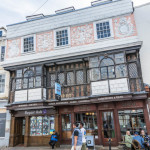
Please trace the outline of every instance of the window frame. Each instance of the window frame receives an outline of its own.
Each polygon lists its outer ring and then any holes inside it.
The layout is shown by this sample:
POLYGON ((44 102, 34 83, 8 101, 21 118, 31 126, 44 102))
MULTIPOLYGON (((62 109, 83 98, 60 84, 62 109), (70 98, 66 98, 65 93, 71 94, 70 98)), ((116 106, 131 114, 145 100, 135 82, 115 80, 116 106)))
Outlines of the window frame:
POLYGON ((1 62, 5 61, 5 57, 6 47, 5 46, 1 46, 1 53, 0 51, 1 56, 0 60, 1 62), (2 48, 4 48, 4 53, 2 53, 2 48), (2 54, 4 54, 3 61, 2 58, 2 54))
POLYGON ((70 46, 70 27, 64 27, 66 28, 61 28, 54 30, 54 47, 55 49, 59 48, 66 47, 70 46), (63 30, 67 30, 68 32, 68 44, 64 45, 57 46, 57 41, 55 40, 57 40, 56 36, 56 32, 61 31, 63 30))
POLYGON ((4 92, 0 93, 0 94, 4 94, 5 92, 6 80, 6 74, 2 73, 4 74, 0 74, 0 75, 4 75, 4 81, 5 79, 4 84, 4 92))
POLYGON ((4 31, 0 30, 0 37, 3 37, 3 32, 4 31))
POLYGON ((114 38, 114 33, 113 28, 112 19, 107 19, 105 20, 97 21, 93 23, 94 29, 94 40, 97 41, 105 40, 109 39, 114 38), (97 31, 96 24, 103 23, 104 22, 109 22, 110 28, 110 32, 111 36, 109 37, 102 38, 98 39, 97 36, 97 31))
POLYGON ((28 54, 36 52, 36 34, 32 34, 30 35, 26 35, 28 36, 21 37, 21 54, 28 54), (24 52, 24 39, 26 38, 30 38, 28 37, 33 37, 34 42, 33 45, 34 43, 33 49, 34 47, 33 51, 30 51, 24 52))

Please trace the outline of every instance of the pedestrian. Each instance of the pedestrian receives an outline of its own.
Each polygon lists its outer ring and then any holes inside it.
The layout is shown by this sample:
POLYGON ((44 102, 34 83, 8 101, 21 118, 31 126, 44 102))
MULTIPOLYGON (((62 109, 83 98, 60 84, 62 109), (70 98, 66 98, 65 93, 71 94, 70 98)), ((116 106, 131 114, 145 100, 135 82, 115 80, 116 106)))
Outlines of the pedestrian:
POLYGON ((131 150, 129 149, 131 149, 132 139, 133 139, 130 133, 130 131, 126 131, 125 140, 126 145, 127 149, 131 150))
POLYGON ((51 134, 51 138, 49 143, 50 147, 51 145, 53 150, 54 148, 54 147, 58 140, 58 135, 55 131, 54 129, 52 136, 51 134))
POLYGON ((85 140, 86 131, 84 127, 83 128, 84 125, 81 121, 80 125, 80 129, 82 134, 82 146, 81 150, 86 150, 86 138, 85 140))
POLYGON ((79 128, 78 127, 78 123, 74 123, 73 126, 74 132, 73 130, 72 137, 72 149, 70 150, 81 150, 82 144, 82 134, 79 128))
POLYGON ((135 131, 133 140, 137 140, 139 143, 142 149, 143 148, 144 149, 145 148, 144 145, 144 139, 140 136, 139 136, 137 131, 136 133, 135 131))

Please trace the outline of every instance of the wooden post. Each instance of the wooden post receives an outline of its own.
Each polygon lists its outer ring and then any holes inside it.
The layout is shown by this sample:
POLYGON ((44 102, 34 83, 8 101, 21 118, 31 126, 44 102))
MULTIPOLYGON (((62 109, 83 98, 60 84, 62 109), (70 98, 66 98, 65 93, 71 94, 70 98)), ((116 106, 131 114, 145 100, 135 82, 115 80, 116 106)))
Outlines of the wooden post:
POLYGON ((12 116, 11 119, 10 134, 9 141, 9 145, 10 147, 14 147, 15 145, 15 117, 12 116))
POLYGON ((25 130, 24 141, 24 145, 25 147, 29 146, 29 136, 30 132, 29 134, 30 130, 30 119, 28 115, 26 118, 25 116, 25 130))
MULTIPOLYGON (((55 115, 55 132, 59 133, 57 134, 60 135, 60 130, 59 130, 61 125, 59 123, 59 114, 57 112, 55 115)), ((56 147, 60 147, 60 140, 61 140, 59 135, 58 143, 57 141, 56 147)))

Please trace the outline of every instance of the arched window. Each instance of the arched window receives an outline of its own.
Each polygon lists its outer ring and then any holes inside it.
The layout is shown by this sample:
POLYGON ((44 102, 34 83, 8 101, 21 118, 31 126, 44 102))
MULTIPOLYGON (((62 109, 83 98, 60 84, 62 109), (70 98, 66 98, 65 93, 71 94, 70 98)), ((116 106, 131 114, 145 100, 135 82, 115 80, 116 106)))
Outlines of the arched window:
POLYGON ((30 88, 34 87, 34 74, 33 70, 26 70, 24 73, 23 86, 23 88, 30 88))
POLYGON ((115 78, 115 72, 114 61, 110 58, 106 58, 102 59, 102 60, 100 64, 101 79, 115 78))

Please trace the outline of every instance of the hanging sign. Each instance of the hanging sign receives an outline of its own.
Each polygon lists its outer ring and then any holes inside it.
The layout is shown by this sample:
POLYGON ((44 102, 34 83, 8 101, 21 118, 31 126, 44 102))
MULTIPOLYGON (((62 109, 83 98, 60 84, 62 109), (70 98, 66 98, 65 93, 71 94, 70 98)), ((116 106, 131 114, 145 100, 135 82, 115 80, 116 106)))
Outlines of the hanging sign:
POLYGON ((61 101, 61 85, 57 82, 55 82, 55 99, 61 101))

